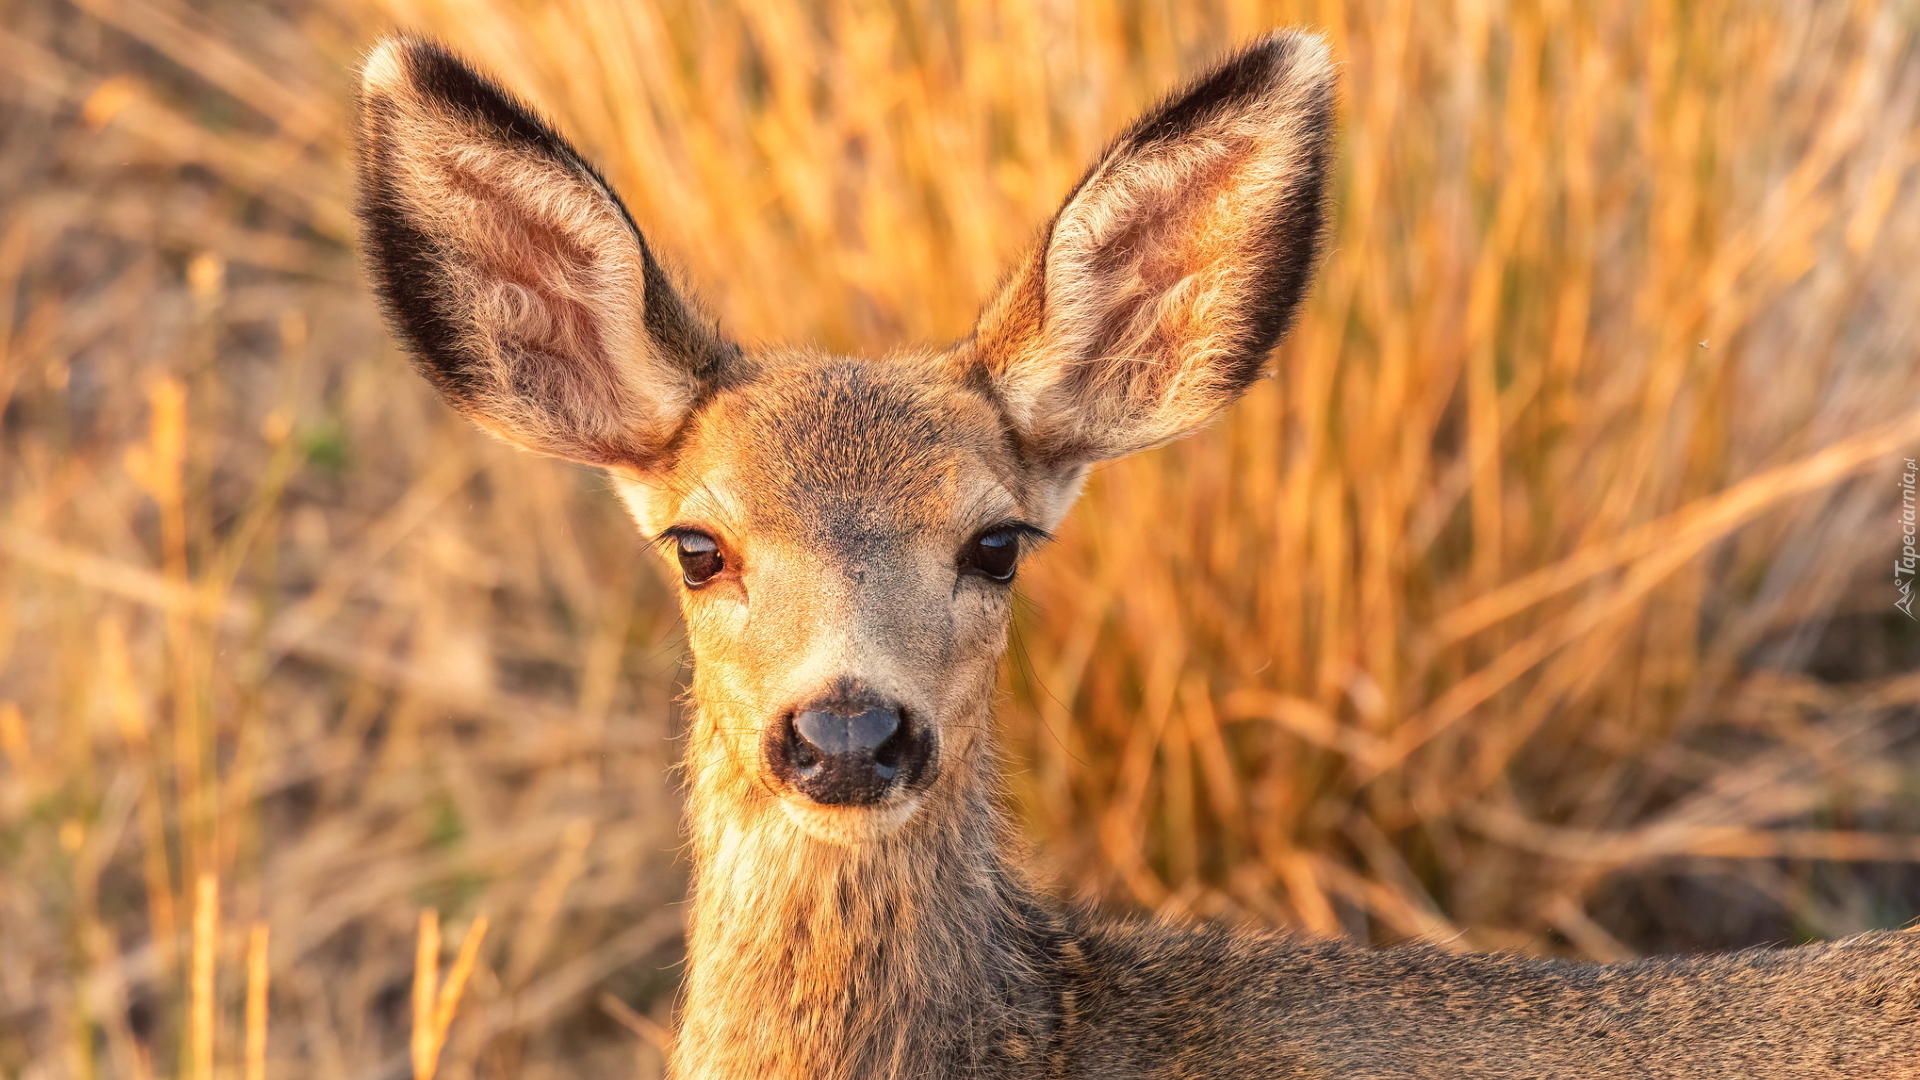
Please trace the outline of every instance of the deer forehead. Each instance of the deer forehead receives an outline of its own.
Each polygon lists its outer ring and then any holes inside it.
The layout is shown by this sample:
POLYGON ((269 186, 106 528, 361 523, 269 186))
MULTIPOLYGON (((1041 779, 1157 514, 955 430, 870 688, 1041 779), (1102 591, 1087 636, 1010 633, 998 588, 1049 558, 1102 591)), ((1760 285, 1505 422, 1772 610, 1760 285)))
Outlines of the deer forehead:
POLYGON ((803 357, 774 357, 750 382, 719 393, 693 420, 654 514, 672 516, 658 525, 693 524, 724 530, 735 543, 795 546, 849 556, 927 541, 947 546, 961 533, 1019 513, 1024 484, 1007 431, 993 405, 977 392, 947 380, 925 362, 803 357))

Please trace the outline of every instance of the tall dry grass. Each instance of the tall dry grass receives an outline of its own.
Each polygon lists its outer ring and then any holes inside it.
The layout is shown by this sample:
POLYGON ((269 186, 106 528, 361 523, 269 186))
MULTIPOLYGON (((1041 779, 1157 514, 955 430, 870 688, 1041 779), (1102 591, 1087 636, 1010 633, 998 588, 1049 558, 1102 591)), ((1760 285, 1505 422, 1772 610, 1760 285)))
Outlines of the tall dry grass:
POLYGON ((1058 543, 1027 574, 1004 711, 1018 801, 1049 869, 1091 897, 1182 913, 1282 920, 1323 932, 1598 955, 1831 935, 1907 920, 1920 904, 1920 632, 1892 607, 1899 467, 1920 452, 1919 14, 1903 3, 1132 3, 1127 5, 286 0, 0 0, 0 1045, 0 1076, 559 1076, 656 1072, 675 977, 681 889, 670 701, 682 673, 674 601, 596 478, 489 443, 446 414, 387 344, 353 266, 346 196, 348 70, 361 47, 393 23, 434 30, 527 92, 605 166, 656 243, 686 268, 736 335, 859 350, 956 335, 1104 137, 1159 91, 1234 40, 1275 24, 1325 26, 1346 64, 1338 223, 1318 293, 1270 381, 1203 437, 1102 471, 1058 543))

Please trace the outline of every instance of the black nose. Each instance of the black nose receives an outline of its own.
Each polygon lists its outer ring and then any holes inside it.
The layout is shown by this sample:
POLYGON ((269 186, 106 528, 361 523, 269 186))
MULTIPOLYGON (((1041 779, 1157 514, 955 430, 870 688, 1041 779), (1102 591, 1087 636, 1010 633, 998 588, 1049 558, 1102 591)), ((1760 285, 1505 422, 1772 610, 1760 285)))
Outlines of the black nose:
POLYGON ((900 727, 898 712, 892 709, 872 708, 851 716, 844 716, 829 710, 811 710, 800 713, 794 720, 795 731, 820 757, 832 759, 861 754, 872 755, 893 737, 900 727))
POLYGON ((919 740, 896 708, 872 705, 850 706, 835 704, 811 705, 793 714, 783 737, 772 748, 776 768, 794 789, 816 802, 828 805, 862 805, 878 802, 905 771, 910 771, 919 740))

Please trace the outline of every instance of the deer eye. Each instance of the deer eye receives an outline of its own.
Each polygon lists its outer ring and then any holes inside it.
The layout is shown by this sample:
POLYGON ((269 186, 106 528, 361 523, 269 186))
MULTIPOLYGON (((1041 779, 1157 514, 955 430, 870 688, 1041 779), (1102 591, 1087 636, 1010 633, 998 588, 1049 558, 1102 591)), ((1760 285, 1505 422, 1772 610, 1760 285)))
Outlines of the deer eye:
POLYGON ((1021 531, 1015 528, 1001 527, 985 531, 970 541, 960 554, 959 565, 962 572, 975 574, 997 581, 1010 581, 1014 575, 1020 550, 1021 531))
POLYGON ((685 584, 696 588, 703 585, 716 576, 725 568, 725 561, 714 538, 703 533, 693 532, 684 532, 675 535, 678 558, 685 584))

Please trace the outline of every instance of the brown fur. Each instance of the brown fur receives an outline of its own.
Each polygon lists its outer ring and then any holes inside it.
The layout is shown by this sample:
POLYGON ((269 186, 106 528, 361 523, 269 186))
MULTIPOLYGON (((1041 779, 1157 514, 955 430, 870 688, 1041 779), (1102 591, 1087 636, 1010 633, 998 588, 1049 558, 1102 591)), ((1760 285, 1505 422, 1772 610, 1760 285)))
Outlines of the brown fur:
POLYGON ((378 49, 366 72, 362 210, 376 283, 426 375, 485 427, 536 450, 606 465, 641 529, 669 549, 689 529, 714 539, 725 569, 683 595, 696 666, 687 763, 696 883, 684 1008, 671 1071, 681 1080, 912 1078, 1920 1077, 1920 935, 1879 933, 1819 947, 1597 966, 1409 948, 1383 951, 1283 935, 1105 919, 1060 905, 1026 883, 1000 802, 990 709, 1010 612, 1006 585, 965 572, 963 551, 982 531, 1016 522, 1043 531, 1064 515, 1088 463, 1165 442, 1208 422, 1256 377, 1303 295, 1318 246, 1332 97, 1332 66, 1316 37, 1269 36, 1148 113, 1089 172, 965 343, 943 352, 862 361, 793 350, 747 357, 723 342, 671 286, 608 187, 541 121, 435 45, 400 38, 378 49), (820 805, 795 792, 769 764, 770 742, 796 710, 851 687, 895 706, 933 742, 925 778, 893 785, 874 805, 820 805))

